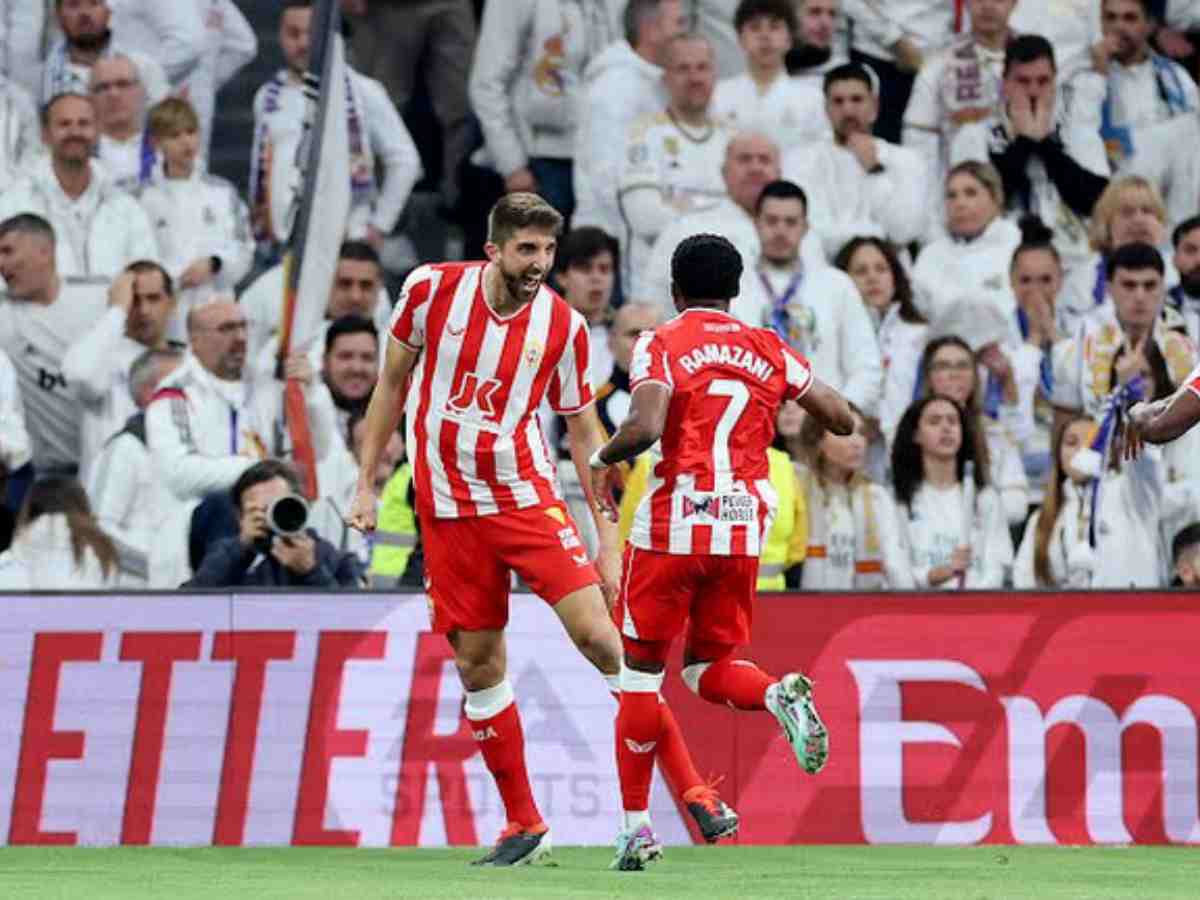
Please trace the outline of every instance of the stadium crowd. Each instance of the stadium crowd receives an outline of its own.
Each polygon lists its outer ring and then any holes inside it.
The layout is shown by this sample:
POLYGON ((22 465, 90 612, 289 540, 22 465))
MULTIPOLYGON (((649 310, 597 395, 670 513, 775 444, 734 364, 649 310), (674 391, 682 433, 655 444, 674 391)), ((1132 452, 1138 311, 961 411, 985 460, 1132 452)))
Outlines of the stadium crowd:
MULTIPOLYGON (((537 191, 567 217, 552 282, 589 325, 591 370, 601 421, 611 434, 630 408, 630 368, 636 336, 671 317, 670 254, 691 233, 725 235, 746 262, 734 313, 747 324, 774 329, 854 405, 855 433, 836 437, 790 404, 780 413, 770 475, 780 506, 762 556, 760 589, 1115 588, 1200 585, 1200 437, 1195 433, 1123 463, 1116 415, 1129 402, 1189 389, 1200 360, 1200 96, 1195 81, 1200 2, 1186 0, 341 0, 350 65, 344 86, 352 200, 321 339, 278 361, 284 276, 281 264, 297 182, 312 4, 282 0, 275 24, 284 65, 254 96, 245 192, 207 170, 218 91, 260 52, 254 30, 232 0, 0 0, 0 414, 0 550, 0 589, 422 586, 422 552, 404 433, 396 433, 378 465, 379 528, 369 539, 343 523, 356 486, 363 420, 390 325, 393 287, 419 262, 481 256, 486 210, 504 192, 537 191), (280 378, 300 380, 315 446, 318 490, 303 530, 272 539, 272 500, 300 492, 280 378), (413 195, 420 184, 457 239, 425 252, 413 195), (405 126, 419 112, 438 123, 433 131, 405 126)), ((595 529, 558 420, 547 409, 540 422, 565 495, 592 546, 595 529)), ((656 463, 652 449, 629 468, 620 501, 625 534, 656 463)))

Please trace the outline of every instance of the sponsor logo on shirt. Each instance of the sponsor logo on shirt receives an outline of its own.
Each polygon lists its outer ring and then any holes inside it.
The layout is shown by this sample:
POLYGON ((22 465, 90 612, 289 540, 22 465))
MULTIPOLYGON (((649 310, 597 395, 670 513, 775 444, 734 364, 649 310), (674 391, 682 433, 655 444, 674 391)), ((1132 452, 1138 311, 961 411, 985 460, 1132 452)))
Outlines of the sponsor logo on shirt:
POLYGON ((732 494, 713 494, 684 496, 682 502, 682 514, 685 519, 699 518, 722 523, 749 523, 755 521, 757 509, 757 499, 748 494, 734 493, 732 494))

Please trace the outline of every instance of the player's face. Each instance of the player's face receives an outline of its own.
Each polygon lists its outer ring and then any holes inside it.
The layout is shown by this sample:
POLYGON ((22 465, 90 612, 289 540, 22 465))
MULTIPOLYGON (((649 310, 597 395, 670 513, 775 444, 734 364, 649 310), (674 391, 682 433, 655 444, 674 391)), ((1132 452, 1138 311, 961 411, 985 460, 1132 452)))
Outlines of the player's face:
POLYGON ((137 71, 127 59, 98 60, 91 71, 90 93, 95 103, 97 118, 103 129, 126 127, 139 116, 144 106, 145 94, 137 71))
POLYGON ((234 302, 216 301, 211 302, 195 311, 195 326, 190 336, 193 353, 206 369, 223 380, 240 380, 245 362, 247 349, 247 321, 242 309, 234 302))
POLYGON ((339 259, 327 309, 327 318, 334 319, 349 315, 354 315, 369 319, 373 318, 382 285, 382 274, 378 265, 370 260, 339 259))
POLYGON ((335 394, 350 401, 361 401, 369 396, 375 384, 378 371, 378 341, 373 335, 363 331, 339 336, 325 355, 323 363, 326 381, 335 394))
POLYGON ((111 12, 104 0, 62 0, 58 7, 57 14, 64 34, 71 42, 94 40, 101 38, 108 29, 111 12))
POLYGON ((1124 328, 1146 329, 1151 327, 1161 308, 1164 296, 1164 278, 1154 269, 1130 269, 1118 268, 1110 281, 1109 289, 1113 299, 1118 320, 1124 328))
POLYGON ((1041 58, 1027 63, 1016 63, 1011 66, 1004 80, 1004 92, 1007 98, 1022 96, 1030 98, 1039 110, 1045 104, 1053 104, 1056 78, 1054 67, 1049 59, 1041 58))
POLYGON ((960 172, 951 177, 947 183, 945 196, 948 231, 954 236, 961 238, 973 238, 982 233, 1000 212, 997 202, 986 186, 971 174, 960 172))
POLYGON ((1041 249, 1023 251, 1015 262, 1011 274, 1012 288, 1020 306, 1026 310, 1048 303, 1052 311, 1063 281, 1062 267, 1058 260, 1049 250, 1041 249))
POLYGON ((928 374, 931 393, 947 396, 961 405, 965 405, 970 397, 975 387, 975 362, 971 353, 958 345, 946 345, 937 350, 930 361, 928 374))
POLYGON ((1114 54, 1118 61, 1125 64, 1140 61, 1147 55, 1149 48, 1148 44, 1154 29, 1154 24, 1148 17, 1140 2, 1136 0, 1104 0, 1102 7, 1102 30, 1105 37, 1115 39, 1116 47, 1114 54))
POLYGON ((0 238, 0 274, 6 283, 8 292, 18 298, 27 298, 46 289, 54 270, 54 247, 50 242, 35 235, 18 232, 11 232, 0 238))
POLYGON ((749 20, 738 33, 738 43, 752 65, 767 70, 782 68, 784 57, 792 45, 792 36, 786 23, 781 19, 768 15, 758 15, 749 20))
POLYGON ((1152 195, 1144 189, 1138 188, 1125 191, 1111 218, 1109 225, 1110 249, 1114 250, 1129 243, 1142 242, 1155 246, 1161 245, 1165 240, 1165 224, 1159 217, 1159 211, 1152 195))
POLYGON ((488 242, 485 248, 490 260, 497 266, 510 296, 519 303, 528 303, 534 299, 552 268, 558 241, 554 233, 532 228, 522 228, 501 246, 488 242))
POLYGON ((677 42, 671 45, 664 73, 664 81, 672 108, 686 115, 699 115, 707 110, 715 85, 714 53, 711 47, 703 41, 688 40, 677 42))
POLYGON ((762 135, 750 134, 739 137, 731 142, 727 150, 722 172, 727 192, 733 201, 747 211, 752 211, 764 187, 780 177, 778 149, 772 140, 762 135))
POLYGON ((864 244, 855 250, 848 263, 847 271, 867 305, 883 313, 892 304, 895 293, 895 280, 893 271, 886 257, 877 247, 870 244, 864 244))
POLYGON ((158 346, 163 340, 171 317, 175 308, 174 298, 166 292, 164 279, 159 271, 137 273, 134 282, 133 299, 126 322, 126 335, 131 339, 150 347, 158 346))
POLYGON ((172 174, 186 175, 191 173, 199 154, 200 144, 200 135, 198 129, 186 128, 166 137, 156 139, 156 145, 164 160, 167 167, 172 174))
POLYGON ((279 35, 280 45, 289 69, 296 74, 301 74, 306 70, 309 60, 310 29, 312 12, 312 8, 292 8, 285 11, 280 23, 279 35))
POLYGON ((914 441, 924 454, 938 460, 955 459, 962 444, 962 429, 958 411, 951 403, 941 400, 936 400, 927 404, 919 417, 914 441))
POLYGON ((855 414, 853 418, 855 423, 854 430, 850 435, 839 436, 826 431, 818 445, 818 450, 828 466, 843 477, 847 478, 853 474, 862 471, 866 461, 866 454, 868 443, 865 433, 865 424, 860 416, 855 414))
POLYGON ((631 366, 634 347, 639 336, 645 331, 654 329, 658 324, 658 316, 653 310, 637 305, 628 305, 619 310, 609 334, 609 348, 613 354, 615 365, 623 371, 628 372, 631 366))
POLYGON ((97 129, 95 112, 91 102, 80 97, 68 96, 56 101, 48 116, 43 135, 44 140, 56 162, 82 165, 89 161, 97 143, 97 129))
POLYGON ((1192 296, 1200 296, 1200 228, 1194 228, 1182 235, 1175 251, 1174 262, 1176 268, 1180 274, 1181 283, 1185 291, 1192 296))
POLYGON ((856 79, 846 79, 831 84, 826 93, 826 111, 836 138, 843 142, 851 135, 857 133, 869 133, 877 117, 878 107, 875 96, 867 85, 856 79))
POLYGON ((590 321, 602 315, 609 305, 614 284, 615 268, 612 252, 603 250, 589 258, 576 262, 558 276, 564 291, 564 297, 570 305, 590 321))
POLYGON ((804 206, 798 198, 772 198, 764 199, 756 221, 756 225, 764 258, 776 265, 789 265, 798 258, 803 239, 808 229, 808 224, 804 206))
POLYGON ((837 0, 807 0, 799 14, 799 26, 801 39, 805 45, 820 48, 829 48, 832 44, 838 9, 837 0))
POLYGON ((977 34, 984 36, 994 35, 1003 33, 1008 28, 1008 23, 1016 4, 1016 0, 968 0, 968 7, 973 31, 977 34))
POLYGON ((1091 422, 1081 418, 1068 424, 1064 431, 1059 449, 1059 466, 1075 483, 1082 483, 1088 480, 1090 476, 1073 465, 1073 460, 1077 453, 1088 445, 1093 426, 1091 422))

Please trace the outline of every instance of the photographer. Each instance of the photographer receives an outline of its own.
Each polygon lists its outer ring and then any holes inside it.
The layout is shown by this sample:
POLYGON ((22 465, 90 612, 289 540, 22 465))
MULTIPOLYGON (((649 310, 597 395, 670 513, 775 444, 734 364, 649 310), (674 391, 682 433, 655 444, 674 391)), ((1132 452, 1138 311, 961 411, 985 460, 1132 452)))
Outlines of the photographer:
POLYGON ((334 587, 358 588, 364 585, 363 568, 353 554, 342 553, 307 527, 307 509, 300 497, 299 479, 292 468, 280 460, 269 459, 254 464, 238 478, 231 491, 239 522, 239 535, 213 543, 194 577, 183 587, 221 587, 244 586, 325 588, 334 587))

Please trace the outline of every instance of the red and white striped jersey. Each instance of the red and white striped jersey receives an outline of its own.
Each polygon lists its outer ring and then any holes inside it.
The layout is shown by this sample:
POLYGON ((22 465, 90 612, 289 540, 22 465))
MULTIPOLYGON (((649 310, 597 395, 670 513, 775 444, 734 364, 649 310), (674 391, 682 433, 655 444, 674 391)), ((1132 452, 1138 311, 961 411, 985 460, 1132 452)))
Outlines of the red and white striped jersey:
POLYGON ((1188 375, 1183 382, 1184 387, 1188 390, 1200 397, 1200 366, 1196 366, 1188 375))
POLYGON ((422 265, 407 278, 393 313, 390 335, 419 354, 406 400, 407 438, 419 511, 442 518, 488 515, 560 500, 554 458, 549 452, 536 412, 545 397, 556 414, 570 414, 585 408, 593 401, 588 358, 588 332, 585 320, 554 292, 543 286, 533 301, 507 317, 495 314, 483 295, 484 262, 422 265))
POLYGON ((809 362, 768 329, 749 327, 728 313, 694 307, 652 332, 643 333, 636 343, 631 368, 631 392, 650 381, 664 385, 672 391, 661 441, 661 457, 652 468, 645 494, 635 514, 630 540, 636 547, 674 554, 758 556, 776 510, 777 496, 770 483, 767 450, 774 438, 776 414, 783 400, 802 397, 813 381, 809 362))

